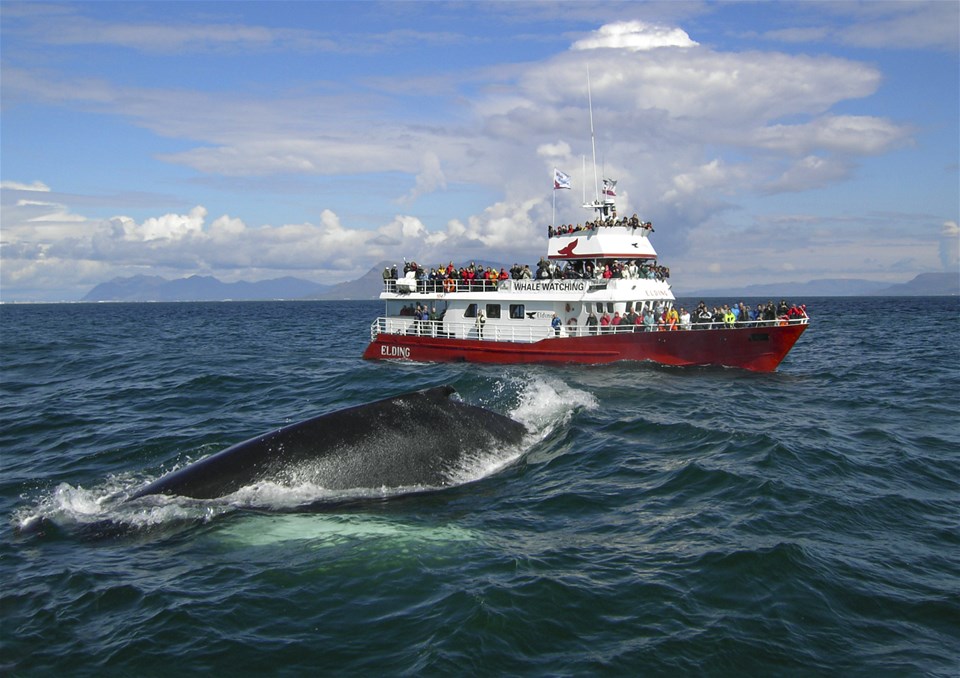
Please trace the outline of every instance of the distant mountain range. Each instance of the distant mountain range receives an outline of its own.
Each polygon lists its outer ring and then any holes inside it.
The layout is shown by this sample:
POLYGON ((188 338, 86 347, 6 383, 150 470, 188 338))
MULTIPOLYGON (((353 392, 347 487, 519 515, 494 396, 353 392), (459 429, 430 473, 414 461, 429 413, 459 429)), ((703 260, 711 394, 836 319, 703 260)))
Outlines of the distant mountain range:
POLYGON ((680 289, 673 290, 677 297, 720 297, 724 296, 763 297, 773 296, 782 298, 787 297, 795 298, 825 296, 953 296, 960 295, 960 271, 950 273, 928 273, 920 274, 908 282, 892 285, 888 283, 859 279, 819 279, 803 283, 795 282, 753 285, 742 287, 687 291, 680 289))
MULTIPOLYGON (((355 300, 376 299, 382 290, 382 270, 390 262, 380 262, 356 280, 330 285, 325 285, 294 277, 286 277, 256 282, 224 283, 211 276, 194 276, 172 280, 156 276, 137 276, 114 279, 96 286, 81 299, 86 302, 123 301, 130 302, 169 301, 282 300, 355 300)), ((939 296, 960 295, 960 273, 924 273, 905 283, 895 285, 860 279, 824 279, 801 283, 797 282, 755 285, 745 287, 687 291, 680 288, 673 290, 678 297, 760 297, 797 298, 823 296, 939 296)), ((483 261, 482 265, 494 265, 483 261)))
POLYGON ((192 276, 180 279, 170 280, 157 276, 140 276, 116 278, 108 282, 98 284, 81 301, 204 301, 298 299, 323 294, 332 287, 293 277, 287 277, 255 282, 224 283, 216 278, 208 276, 192 276))

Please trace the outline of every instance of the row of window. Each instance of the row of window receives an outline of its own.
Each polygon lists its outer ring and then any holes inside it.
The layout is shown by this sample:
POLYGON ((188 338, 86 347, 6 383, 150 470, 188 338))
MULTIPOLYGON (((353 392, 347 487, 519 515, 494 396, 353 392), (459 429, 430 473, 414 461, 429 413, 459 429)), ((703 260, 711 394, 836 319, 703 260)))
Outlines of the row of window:
MULTIPOLYGON (((493 319, 497 319, 501 318, 501 304, 494 304, 490 303, 485 305, 484 311, 487 318, 493 319)), ((513 319, 523 319, 525 316, 525 306, 522 304, 511 304, 509 307, 509 317, 513 319)), ((473 303, 466 308, 464 316, 467 318, 476 318, 479 308, 479 304, 473 303)))

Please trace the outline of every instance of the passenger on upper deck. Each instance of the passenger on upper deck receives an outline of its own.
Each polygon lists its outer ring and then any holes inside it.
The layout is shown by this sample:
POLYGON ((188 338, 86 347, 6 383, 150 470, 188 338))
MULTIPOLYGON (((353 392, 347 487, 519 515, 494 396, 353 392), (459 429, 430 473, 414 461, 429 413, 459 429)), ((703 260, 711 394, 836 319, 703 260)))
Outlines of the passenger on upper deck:
POLYGON ((556 226, 548 225, 548 237, 566 235, 588 231, 596 230, 602 227, 625 227, 633 229, 640 228, 645 229, 648 233, 655 231, 651 221, 644 222, 635 214, 629 218, 617 218, 615 212, 612 216, 602 219, 596 219, 592 221, 588 221, 583 224, 568 224, 556 226))

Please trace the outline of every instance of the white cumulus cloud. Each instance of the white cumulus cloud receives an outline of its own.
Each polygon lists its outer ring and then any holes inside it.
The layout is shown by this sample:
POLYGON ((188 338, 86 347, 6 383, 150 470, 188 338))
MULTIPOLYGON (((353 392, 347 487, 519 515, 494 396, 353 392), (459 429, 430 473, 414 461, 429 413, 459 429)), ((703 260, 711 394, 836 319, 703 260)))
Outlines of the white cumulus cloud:
POLYGON ((699 44, 692 40, 686 32, 679 28, 647 23, 642 21, 625 21, 605 25, 572 45, 572 50, 589 50, 603 48, 627 49, 633 51, 643 51, 666 47, 694 47, 699 44))

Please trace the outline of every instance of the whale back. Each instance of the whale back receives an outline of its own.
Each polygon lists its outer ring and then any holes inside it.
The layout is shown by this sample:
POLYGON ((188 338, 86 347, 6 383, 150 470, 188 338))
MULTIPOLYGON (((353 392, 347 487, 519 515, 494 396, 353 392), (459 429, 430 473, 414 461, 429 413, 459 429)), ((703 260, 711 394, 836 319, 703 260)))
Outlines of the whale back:
POLYGON ((450 398, 457 391, 449 386, 439 386, 339 410, 290 425, 237 444, 153 482, 134 494, 131 499, 153 494, 170 494, 204 499, 224 496, 244 487, 264 480, 292 485, 307 482, 332 490, 359 488, 440 487, 451 483, 451 474, 471 458, 498 448, 519 445, 527 429, 509 417, 450 398))

